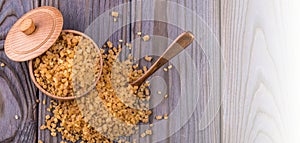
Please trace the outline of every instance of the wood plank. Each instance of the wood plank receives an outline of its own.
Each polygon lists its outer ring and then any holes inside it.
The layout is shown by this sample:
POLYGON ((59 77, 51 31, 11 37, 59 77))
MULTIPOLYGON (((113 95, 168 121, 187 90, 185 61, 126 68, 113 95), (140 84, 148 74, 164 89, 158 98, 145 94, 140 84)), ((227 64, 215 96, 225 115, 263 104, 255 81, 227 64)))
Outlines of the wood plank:
MULTIPOLYGON (((174 0, 168 2, 174 2, 187 8, 183 13, 179 12, 180 6, 176 7, 171 7, 164 1, 145 1, 133 1, 132 6, 132 28, 133 52, 134 56, 138 59, 150 54, 157 56, 161 55, 168 45, 173 40, 182 32, 184 28, 188 29, 191 28, 193 33, 198 30, 193 24, 200 23, 196 18, 188 14, 190 9, 191 10, 195 11, 210 28, 219 41, 219 18, 219 1, 215 0, 210 1, 208 0, 174 0), (149 43, 143 41, 137 34, 137 32, 142 32, 142 36, 147 34, 150 35, 151 39, 149 43), (167 21, 173 18, 177 18, 174 24, 158 21, 159 20, 167 21), (179 25, 183 26, 183 29, 178 28, 179 25), (153 19, 147 21, 148 18, 153 19)), ((209 62, 201 49, 201 45, 194 44, 185 51, 194 59, 196 67, 196 71, 198 71, 200 76, 198 83, 201 88, 199 91, 200 96, 197 103, 196 109, 189 119, 187 123, 185 123, 185 116, 188 114, 182 114, 168 121, 167 129, 162 129, 165 127, 158 127, 159 132, 153 132, 154 135, 147 138, 137 138, 141 142, 157 142, 155 141, 165 142, 220 142, 220 113, 217 113, 212 122, 202 129, 200 125, 202 121, 204 109, 208 103, 209 97, 209 93, 212 92, 210 88, 210 78, 209 62), (174 134, 170 134, 173 127, 182 123, 184 123, 184 126, 174 134), (157 136, 165 137, 167 138, 158 140, 157 136)), ((157 121, 153 120, 154 116, 172 112, 180 104, 194 104, 191 102, 185 102, 180 100, 180 97, 186 96, 181 89, 182 88, 189 89, 182 84, 186 83, 191 84, 187 79, 181 79, 184 77, 180 77, 180 72, 187 74, 191 74, 184 70, 189 66, 184 65, 187 60, 183 55, 183 59, 171 60, 170 64, 174 64, 174 68, 170 72, 165 72, 161 69, 156 72, 152 77, 154 80, 151 88, 153 101, 158 104, 153 110, 153 115, 151 120, 154 122, 154 127, 160 123, 157 121), (165 91, 170 97, 166 100, 158 98, 160 95, 155 94, 158 90, 163 90, 163 96, 165 91)), ((217 105, 212 107, 218 108, 220 101, 214 102, 211 103, 217 105)), ((183 109, 181 111, 189 111, 192 109, 183 109)), ((220 55, 212 55, 213 59, 220 55)), ((220 97, 215 97, 215 99, 220 100, 220 97)), ((207 113, 211 115, 215 113, 207 113)), ((204 24, 199 27, 204 27, 204 24)), ((219 109, 215 109, 212 112, 219 109)))
MULTIPOLYGON (((86 0, 41 0, 41 5, 47 5, 57 7, 61 11, 64 18, 64 24, 63 29, 71 29, 80 31, 85 32, 87 27, 103 14, 111 14, 107 11, 114 7, 122 4, 128 2, 128 0, 92 0, 94 1, 86 0)), ((111 22, 106 23, 98 29, 93 30, 98 30, 105 33, 114 33, 110 36, 104 35, 110 38, 104 40, 110 39, 116 45, 119 39, 124 39, 124 41, 130 41, 128 34, 129 26, 125 25, 126 26, 120 28, 119 30, 115 31, 117 27, 113 21, 109 21, 111 22)), ((45 123, 45 116, 50 113, 46 110, 50 103, 50 99, 40 92, 39 95, 41 101, 46 100, 46 106, 41 103, 39 104, 38 123, 38 127, 45 123)), ((61 142, 61 135, 59 134, 55 137, 51 137, 49 130, 38 130, 38 139, 43 141, 47 143, 50 142, 61 142)), ((130 17, 126 14, 130 14, 130 7, 124 7, 116 10, 123 14, 119 16, 121 17, 117 23, 122 24, 126 22, 126 17, 130 17)), ((99 41, 103 41, 103 39, 98 39, 101 37, 90 37, 97 43, 100 48, 104 44, 99 41)), ((89 32, 87 34, 91 36, 89 32)))
POLYGON ((0 67, 0 135, 0 142, 36 142, 37 136, 36 138, 37 116, 37 107, 36 100, 37 90, 29 78, 28 65, 26 62, 19 63, 11 61, 5 54, 3 47, 6 35, 10 28, 18 18, 28 11, 38 6, 38 1, 14 0, 16 1, 2 0, 0 2, 0 13, 1 11, 0 20, 0 63, 4 63, 6 65, 4 67, 0 67))
MULTIPOLYGON (((290 15, 296 13, 286 13, 292 6, 290 1, 274 0, 272 1, 268 0, 264 1, 254 0, 250 1, 246 0, 224 0, 221 4, 221 20, 222 52, 227 63, 225 73, 222 84, 223 89, 222 124, 222 141, 226 143, 239 142, 297 142, 298 138, 290 138, 290 134, 296 134, 290 131, 298 127, 296 122, 289 123, 297 113, 288 111, 295 105, 289 104, 296 102, 291 100, 298 99, 288 94, 290 92, 287 88, 290 83, 285 78, 289 72, 286 65, 291 63, 295 64, 295 61, 290 60, 292 48, 286 45, 288 43, 286 29, 289 28, 290 23, 286 23, 287 17, 291 18, 290 15)), ((295 30, 296 26, 290 28, 295 30)), ((298 40, 297 45, 300 45, 298 40)))
MULTIPOLYGON (((87 26, 99 15, 106 10, 125 1, 112 1, 108 2, 98 1, 62 1, 52 0, 48 1, 41 1, 41 5, 51 5, 59 8, 67 19, 65 21, 64 29, 73 29, 81 31, 84 31, 87 26)), ((215 118, 213 122, 204 130, 201 130, 197 127, 200 121, 197 119, 201 118, 201 113, 208 99, 206 95, 210 92, 208 87, 200 90, 202 96, 197 105, 196 110, 188 122, 183 127, 181 130, 163 142, 198 142, 202 141, 209 142, 219 142, 220 137, 219 126, 219 113, 215 118)), ((131 36, 125 33, 129 33, 127 26, 118 32, 114 33, 111 37, 111 41, 116 41, 119 39, 126 39, 126 41, 131 41, 130 37, 136 37, 135 32, 138 31, 143 31, 143 33, 163 36, 172 39, 174 39, 181 31, 174 26, 159 22, 140 22, 135 25, 138 29, 134 28, 131 36)), ((167 88, 168 93, 172 95, 169 100, 165 101, 155 109, 155 114, 169 113, 178 103, 183 102, 179 100, 180 90, 177 89, 181 86, 179 82, 180 78, 178 72, 174 71, 169 74, 160 71, 155 76, 162 76, 165 81, 172 86, 167 88)), ((218 1, 211 2, 203 1, 180 1, 180 3, 192 9, 197 11, 197 13, 209 13, 206 9, 208 6, 214 13, 210 16, 203 16, 206 22, 211 26, 214 33, 218 34, 218 16, 218 1)), ((193 47, 187 51, 193 53, 192 57, 197 57, 196 67, 201 73, 201 77, 202 77, 200 86, 207 87, 209 79, 209 73, 208 62, 200 49, 197 48, 197 45, 193 45, 193 47)), ((60 136, 56 137, 51 137, 49 131, 38 131, 38 138, 46 142, 60 142, 60 136)), ((46 110, 46 106, 41 103, 39 105, 39 126, 43 124, 45 115, 48 114, 46 110)), ((162 52, 164 48, 158 48, 158 50, 148 50, 137 48, 138 50, 134 51, 137 57, 142 56, 151 52, 162 52)), ((164 6, 158 2, 153 4, 152 4, 158 11, 154 13, 157 18, 161 13, 168 13, 164 10, 164 6)), ((147 4, 151 4, 151 2, 147 3, 142 3, 145 5, 132 5, 130 7, 137 6, 136 13, 142 12, 140 16, 145 16, 148 14, 143 11, 147 4)), ((156 42, 154 41, 151 47, 167 47, 170 41, 166 41, 156 42)), ((49 105, 49 98, 39 92, 40 101, 46 100, 49 105)), ((179 24, 185 24, 187 28, 191 23, 188 22, 178 21, 179 24)), ((128 16, 125 14, 129 10, 123 10, 123 18, 128 16)), ((179 66, 176 68, 185 69, 185 66, 179 66)), ((148 142, 153 141, 153 138, 147 138, 148 142)), ((141 44, 139 39, 135 45, 141 44)), ((114 30, 113 26, 106 29, 114 30)), ((182 15, 182 13, 173 13, 178 15, 182 15)), ((177 123, 181 122, 180 117, 179 119, 177 123)), ((132 19, 136 16, 132 15, 132 19)), ((171 123, 170 127, 174 125, 171 123)), ((189 104, 188 102, 183 104, 189 104)), ((186 115, 184 114, 180 116, 186 115)))

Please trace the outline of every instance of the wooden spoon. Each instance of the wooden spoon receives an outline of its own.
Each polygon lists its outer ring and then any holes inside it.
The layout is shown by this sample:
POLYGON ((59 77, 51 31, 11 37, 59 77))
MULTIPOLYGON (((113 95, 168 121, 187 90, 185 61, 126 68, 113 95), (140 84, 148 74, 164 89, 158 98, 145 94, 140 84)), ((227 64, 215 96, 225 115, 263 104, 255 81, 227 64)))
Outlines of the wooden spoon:
POLYGON ((190 32, 184 32, 178 36, 166 50, 158 60, 152 65, 148 71, 139 78, 130 84, 133 86, 139 86, 150 76, 155 72, 162 66, 165 64, 175 56, 181 52, 181 51, 187 47, 192 43, 194 39, 194 35, 190 32))

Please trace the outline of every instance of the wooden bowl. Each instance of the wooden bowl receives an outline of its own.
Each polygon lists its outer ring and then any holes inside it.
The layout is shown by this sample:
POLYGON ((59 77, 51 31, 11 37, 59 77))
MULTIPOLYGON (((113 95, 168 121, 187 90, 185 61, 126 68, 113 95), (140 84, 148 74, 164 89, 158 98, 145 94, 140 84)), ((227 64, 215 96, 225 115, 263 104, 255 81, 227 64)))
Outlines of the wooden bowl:
POLYGON ((33 60, 30 60, 29 63, 29 70, 30 76, 36 87, 45 94, 50 97, 55 99, 62 100, 71 100, 82 97, 83 96, 90 92, 96 85, 98 81, 100 78, 102 71, 102 64, 103 66, 102 56, 99 49, 97 45, 90 37, 83 33, 78 31, 72 30, 62 30, 62 32, 66 32, 71 33, 82 36, 87 39, 88 39, 92 42, 96 49, 99 54, 100 58, 100 68, 99 74, 97 78, 94 83, 93 83, 91 87, 87 88, 89 89, 81 95, 79 96, 73 96, 65 97, 57 96, 53 94, 50 93, 41 87, 37 82, 33 73, 33 60))

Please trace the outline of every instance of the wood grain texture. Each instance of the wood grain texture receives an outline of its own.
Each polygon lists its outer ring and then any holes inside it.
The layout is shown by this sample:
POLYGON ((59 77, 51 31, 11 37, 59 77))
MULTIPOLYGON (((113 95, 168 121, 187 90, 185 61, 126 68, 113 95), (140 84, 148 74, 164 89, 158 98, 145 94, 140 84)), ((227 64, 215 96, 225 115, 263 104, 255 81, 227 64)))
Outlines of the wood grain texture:
POLYGON ((222 119, 222 141, 226 143, 239 142, 274 142, 278 143, 285 142, 290 142, 287 135, 287 119, 285 115, 288 112, 286 108, 287 102, 286 94, 283 89, 282 82, 284 73, 285 57, 285 44, 283 15, 286 8, 282 5, 287 1, 275 0, 268 0, 264 1, 254 0, 224 0, 221 4, 221 23, 222 50, 226 63, 226 72, 222 87, 224 90, 223 94, 222 119))
MULTIPOLYGON (((176 12, 163 1, 146 1, 148 0, 137 3, 132 3, 132 39, 135 40, 133 46, 133 53, 135 57, 143 57, 150 54, 157 56, 161 55, 168 46, 183 30, 176 25, 185 25, 184 28, 193 27, 192 23, 196 23, 196 19, 190 15, 187 16, 188 10, 193 10, 204 20, 211 29, 211 30, 217 37, 219 40, 219 0, 175 0, 171 1, 179 4, 189 9, 181 13, 178 11, 176 12), (149 44, 145 43, 137 34, 137 32, 142 32, 142 36, 147 34, 152 38, 149 44), (168 21, 168 19, 176 18, 179 17, 174 25, 163 22, 158 20, 168 21), (155 21, 140 21, 152 17, 155 21)), ((177 124, 184 122, 185 113, 176 117, 175 121, 167 127, 166 132, 160 131, 161 136, 168 137, 160 142, 169 142, 173 143, 186 142, 220 142, 220 114, 218 113, 210 124, 203 129, 198 126, 201 122, 202 114, 208 102, 210 90, 209 85, 210 78, 209 62, 207 59, 200 46, 195 43, 185 50, 195 60, 196 68, 200 73, 200 77, 198 87, 201 87, 199 92, 200 96, 198 100, 196 108, 190 119, 184 125, 180 130, 170 136, 169 137, 170 129, 177 124)), ((157 84, 158 86, 151 87, 151 91, 154 93, 161 89, 163 96, 165 92, 170 97, 166 100, 162 100, 153 110, 153 116, 172 113, 173 109, 180 103, 185 104, 193 104, 192 102, 182 103, 179 98, 187 95, 181 94, 181 88, 179 87, 188 88, 182 84, 191 82, 181 78, 178 71, 185 71, 182 69, 188 69, 184 62, 188 60, 184 58, 179 60, 171 60, 170 64, 180 63, 167 73, 160 69, 151 77, 154 79, 153 84, 157 84), (165 89, 163 82, 166 82, 167 87, 165 89)), ((151 137, 145 139, 139 138, 139 142, 152 142, 156 139, 150 136, 151 137)), ((162 95, 152 94, 154 98, 162 95)), ((178 7, 174 9, 180 9, 178 7)), ((155 119, 153 122, 156 123, 155 119)))
MULTIPOLYGON (((147 8, 151 7, 156 11, 150 14, 157 18, 161 18, 167 20, 168 11, 171 11, 166 6, 158 1, 147 1, 136 5, 133 3, 124 8, 116 9, 121 15, 117 22, 127 23, 129 19, 131 23, 114 32, 109 38, 115 45, 120 38, 127 42, 133 42, 133 50, 129 50, 125 49, 120 58, 124 59, 128 53, 132 53, 135 57, 140 58, 151 53, 162 53, 167 47, 183 30, 171 24, 157 21, 138 21, 148 15, 147 8), (140 31, 144 34, 166 37, 163 41, 153 38, 148 46, 135 33, 140 31)), ((6 34, 10 27, 15 21, 19 17, 24 13, 35 7, 47 5, 56 7, 62 12, 64 19, 64 24, 63 29, 72 29, 84 32, 87 27, 100 15, 109 9, 129 1, 130 0, 82 0, 47 0, 33 1, 25 2, 16 0, 12 2, 0 1, 1 5, 2 3, 0 21, 1 19, 0 50, 3 45, 6 34)), ((199 87, 202 87, 199 92, 201 96, 198 100, 196 108, 191 117, 179 131, 160 142, 220 142, 220 116, 219 112, 205 129, 200 129, 199 126, 203 110, 209 99, 207 95, 211 92, 209 86, 210 77, 209 62, 201 49, 201 45, 194 44, 186 50, 196 62, 195 63, 197 71, 200 71, 199 87)), ((46 130, 41 131, 37 128, 44 123, 45 115, 50 114, 46 109, 50 102, 50 98, 47 97, 35 88, 30 80, 26 63, 14 63, 8 60, 3 52, 0 59, 9 65, 11 63, 12 67, 21 67, 22 70, 18 69, 8 76, 9 79, 19 77, 22 82, 21 87, 26 87, 26 91, 20 92, 21 88, 16 89, 11 91, 7 89, 7 83, 3 84, 2 83, 14 80, 3 80, 7 77, 1 79, 1 96, 0 101, 15 101, 11 97, 12 93, 25 94, 26 99, 37 95, 41 102, 33 107, 38 107, 38 108, 25 113, 29 116, 37 113, 37 118, 35 115, 35 126, 32 134, 37 134, 37 137, 32 135, 21 136, 21 139, 30 140, 27 142, 35 142, 37 138, 45 142, 60 142, 61 136, 54 137, 50 136, 50 132, 46 130), (47 104, 45 105, 41 104, 44 99, 47 104), (38 116, 38 125, 36 128, 36 122, 38 116), (26 95, 29 91, 30 95, 26 95)), ((179 82, 181 78, 178 71, 174 69, 167 73, 162 70, 159 71, 152 77, 160 80, 153 81, 157 83, 161 80, 166 81, 166 85, 163 92, 169 94, 169 98, 164 100, 155 107, 151 122, 153 122, 154 115, 160 115, 166 113, 171 113, 173 109, 181 102, 178 97, 182 97, 180 88, 183 84, 179 82)), ((173 0, 170 2, 175 2, 196 12, 208 25, 219 41, 220 28, 219 0, 173 0)), ((187 27, 192 27, 195 20, 188 15, 183 19, 178 19, 176 23, 187 27)), ((114 31, 117 26, 112 22, 106 27, 101 27, 109 32, 114 31)), ((6 135, 0 141, 7 141, 17 139, 10 135, 6 135)), ((182 114, 175 120, 175 124, 183 122, 183 117, 187 114, 182 114)), ((137 135, 136 138, 142 142, 153 142, 153 138, 140 139, 137 135)), ((176 12, 171 14, 172 17, 180 16, 183 17, 186 11, 183 13, 176 12)), ((181 65, 173 68, 186 69, 186 65, 181 65)), ((13 113, 5 107, 3 112, 8 112, 14 117, 13 113)), ((159 90, 160 86, 152 86, 153 90, 159 90)), ((146 63, 140 63, 149 67, 152 64, 146 63)), ((29 98, 34 106, 34 98, 29 98)), ((4 72, 0 75, 6 75, 10 72, 4 72)), ((167 135, 168 132, 159 132, 167 135)), ((32 106, 28 102, 26 106, 32 106)), ((4 120, 7 124, 10 121, 4 120)), ((170 128, 174 125, 170 123, 170 128)), ((187 102, 182 104, 191 104, 187 102)), ((20 130, 23 132, 28 130, 20 130)), ((213 55, 216 57, 220 55, 213 55)), ((13 127, 18 125, 16 123, 13 127)), ((170 64, 175 61, 171 61, 170 64)))
POLYGON ((0 20, 0 63, 4 63, 6 65, 4 67, 0 67, 0 142, 17 142, 35 142, 37 138, 36 133, 37 135, 37 106, 35 102, 36 98, 36 89, 31 81, 30 81, 27 63, 17 63, 10 60, 5 54, 3 48, 4 41, 8 31, 14 22, 19 18, 25 13, 31 9, 38 6, 38 1, 28 1, 16 0, 12 1, 4 0, 0 0, 0 13, 1 11, 0 20))
MULTIPOLYGON (((201 95, 194 113, 187 123, 178 132, 160 142, 184 142, 223 142, 227 143, 258 142, 299 142, 299 117, 293 118, 299 111, 299 99, 299 93, 294 97, 288 94, 299 91, 299 69, 295 70, 299 57, 295 51, 299 51, 299 40, 298 36, 300 32, 296 14, 299 10, 299 6, 294 4, 296 0, 265 0, 261 1, 257 0, 170 0, 195 11, 207 24, 221 42, 221 51, 224 58, 222 63, 225 68, 221 70, 226 74, 222 76, 222 106, 221 110, 207 127, 203 129, 198 128, 203 109, 207 103, 210 90, 209 62, 195 43, 186 51, 197 59, 196 67, 200 74, 201 95), (288 90, 290 85, 293 90, 288 90), (293 80, 293 84, 287 83, 293 80)), ((51 138, 49 130, 41 131, 37 128, 44 123, 44 115, 51 114, 46 111, 50 99, 36 89, 30 79, 26 62, 18 63, 11 61, 4 53, 3 46, 7 33, 15 21, 28 11, 36 7, 43 5, 55 6, 61 10, 64 18, 64 29, 74 29, 82 32, 101 14, 111 8, 132 0, 0 0, 0 63, 5 63, 5 67, 0 67, 0 142, 35 142, 39 139, 47 143, 60 141, 61 136, 51 138), (36 98, 40 100, 39 104, 34 103, 36 98), (43 99, 47 101, 47 105, 42 104, 43 99), (16 114, 19 119, 14 119, 16 114)), ((156 21, 137 21, 149 15, 166 20, 168 19, 168 7, 159 1, 146 0, 144 3, 132 4, 128 7, 118 11, 121 15, 121 22, 127 22, 128 18, 132 23, 125 26, 110 36, 110 40, 115 42, 120 39, 133 42, 133 50, 122 52, 121 60, 131 51, 136 57, 142 57, 151 53, 162 53, 168 45, 183 30, 173 25, 156 21), (144 34, 157 35, 169 38, 165 40, 150 39, 154 41, 147 45, 135 34, 140 31, 144 34), (149 7, 156 10, 149 14, 149 7)), ((163 91, 169 94, 169 98, 159 103, 154 110, 153 116, 172 112, 173 108, 177 106, 181 92, 178 87, 182 86, 178 81, 180 77, 175 69, 167 73, 160 70, 152 77, 157 79, 154 83, 165 81, 170 86, 163 91)), ((184 19, 178 19, 177 24, 189 27, 194 21, 193 17, 188 16, 184 19)), ((111 32, 117 26, 110 22, 108 27, 101 28, 111 32)), ((182 17, 185 13, 173 12, 172 17, 182 17)), ((152 142, 153 138, 140 139, 136 137, 141 142, 152 142)), ((158 90, 161 86, 152 86, 153 90, 158 90)), ((139 62, 150 67, 150 63, 139 62)), ((182 118, 178 117, 177 123, 181 122, 182 118)), ((185 68, 182 64, 178 69, 185 68)), ((221 55, 214 55, 215 58, 221 55)), ((162 135, 168 132, 161 132, 162 135)))

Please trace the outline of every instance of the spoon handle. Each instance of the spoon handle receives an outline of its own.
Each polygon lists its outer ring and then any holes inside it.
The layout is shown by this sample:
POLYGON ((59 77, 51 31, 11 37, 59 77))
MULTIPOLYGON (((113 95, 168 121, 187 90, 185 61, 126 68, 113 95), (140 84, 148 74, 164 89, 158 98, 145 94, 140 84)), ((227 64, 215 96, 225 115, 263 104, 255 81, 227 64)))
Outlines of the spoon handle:
POLYGON ((193 34, 190 32, 184 32, 178 36, 166 50, 162 55, 149 69, 149 70, 138 79, 130 84, 133 86, 139 86, 150 76, 155 72, 162 66, 165 64, 175 56, 179 54, 181 51, 187 47, 193 42, 194 38, 193 34))

